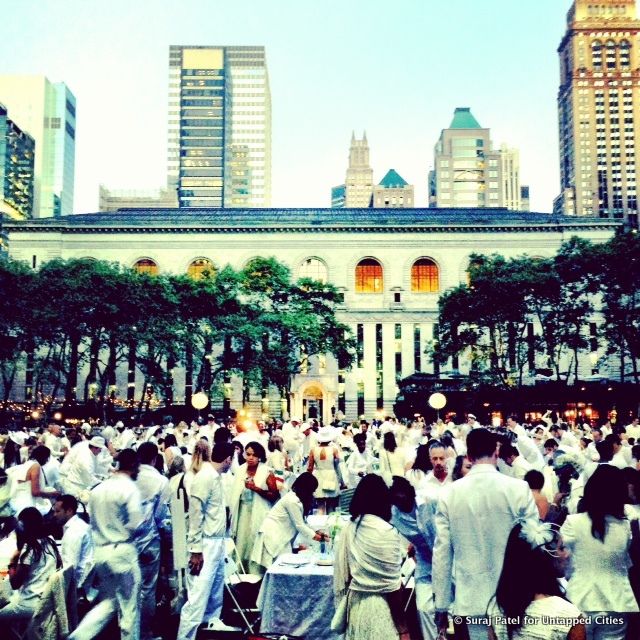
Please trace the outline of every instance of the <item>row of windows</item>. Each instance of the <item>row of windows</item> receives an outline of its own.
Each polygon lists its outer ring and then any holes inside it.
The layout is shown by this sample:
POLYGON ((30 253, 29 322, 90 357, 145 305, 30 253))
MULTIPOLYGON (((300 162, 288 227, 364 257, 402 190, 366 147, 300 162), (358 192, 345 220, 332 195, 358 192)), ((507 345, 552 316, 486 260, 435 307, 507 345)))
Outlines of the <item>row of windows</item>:
MULTIPOLYGON (((384 289, 384 277, 383 268, 380 262, 372 258, 365 258, 358 263, 355 270, 355 293, 382 293, 384 289)), ((439 269, 435 262, 428 258, 420 258, 414 262, 411 268, 411 291, 418 293, 437 293, 439 289, 439 269)), ((318 258, 308 258, 300 265, 299 278, 310 278, 324 283, 328 282, 328 270, 326 264, 318 258)), ((191 262, 186 273, 195 280, 215 275, 215 270, 212 261, 206 258, 199 258, 191 262)), ((145 273, 151 275, 157 275, 159 271, 158 263, 149 258, 141 258, 132 267, 139 273, 145 273)))

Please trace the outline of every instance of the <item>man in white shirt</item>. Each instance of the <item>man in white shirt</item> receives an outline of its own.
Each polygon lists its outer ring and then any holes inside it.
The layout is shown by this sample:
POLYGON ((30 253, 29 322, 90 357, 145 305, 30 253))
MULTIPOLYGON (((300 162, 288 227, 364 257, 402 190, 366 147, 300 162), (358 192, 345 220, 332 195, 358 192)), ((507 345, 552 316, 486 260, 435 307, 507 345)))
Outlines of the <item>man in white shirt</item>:
POLYGON ((433 469, 427 473, 425 477, 420 483, 416 491, 416 498, 419 505, 424 503, 437 502, 443 491, 452 481, 447 464, 446 451, 443 445, 438 442, 433 442, 429 448, 429 458, 433 469))
POLYGON ((214 621, 214 626, 218 631, 226 628, 220 619, 223 600, 225 561, 226 509, 221 475, 230 469, 234 448, 230 443, 220 443, 213 446, 211 462, 205 462, 193 479, 189 499, 189 528, 187 538, 187 544, 190 555, 187 582, 188 599, 181 611, 177 640, 195 640, 198 626, 205 621, 214 621))
POLYGON ((370 451, 367 450, 366 443, 366 435, 362 433, 357 433, 353 439, 357 449, 350 454, 346 462, 346 466, 348 477, 348 484, 349 488, 355 488, 364 476, 372 472, 373 468, 374 459, 370 451))
POLYGON ((48 425, 47 429, 42 438, 42 443, 50 449, 52 457, 61 458, 67 451, 67 446, 63 446, 63 442, 61 437, 62 431, 60 425, 53 423, 48 425))
POLYGON ((87 580, 93 568, 94 547, 89 524, 77 515, 78 503, 75 497, 67 494, 57 499, 54 505, 53 514, 57 523, 63 527, 63 534, 60 551, 64 567, 73 567, 78 590, 89 587, 87 580))
MULTIPOLYGON (((456 575, 456 591, 453 614, 463 620, 467 616, 483 618, 494 595, 503 564, 507 540, 515 522, 539 523, 538 512, 528 485, 524 482, 498 473, 496 467, 498 456, 498 440, 494 433, 482 428, 472 430, 467 437, 467 455, 474 465, 466 476, 455 482, 441 495, 436 515, 436 537, 433 555, 433 583, 437 626, 444 633, 448 625, 448 611, 452 603, 452 575, 456 575)), ((468 624, 467 628, 470 640, 485 640, 489 638, 489 627, 481 624, 468 624)))
POLYGON ((118 471, 91 491, 89 502, 89 509, 94 547, 95 570, 99 579, 98 598, 102 601, 90 613, 98 628, 103 625, 102 611, 105 617, 110 617, 112 604, 116 604, 121 640, 138 640, 140 632, 139 608, 141 577, 137 549, 135 545, 135 535, 143 520, 140 493, 135 481, 140 470, 136 453, 130 449, 125 449, 118 454, 118 471))
POLYGON ((509 474, 510 476, 523 481, 525 476, 533 468, 520 454, 517 448, 508 443, 503 443, 500 448, 499 456, 508 468, 509 474))
POLYGON ((527 432, 523 426, 518 423, 515 416, 508 416, 506 423, 507 429, 517 435, 517 442, 516 444, 521 455, 529 464, 533 468, 541 471, 545 465, 543 456, 539 448, 527 432))
POLYGON ((152 637, 151 627, 156 608, 156 590, 160 566, 161 534, 165 529, 169 520, 168 505, 169 496, 167 492, 168 481, 166 477, 162 476, 153 465, 158 455, 158 447, 150 442, 143 442, 138 449, 140 468, 136 483, 140 492, 143 518, 143 522, 136 532, 136 540, 141 573, 140 607, 141 611, 141 639, 146 640, 152 637))
POLYGON ((625 427, 625 430, 628 437, 633 437, 636 442, 637 443, 640 438, 640 419, 637 417, 635 417, 630 424, 625 427))
POLYGON ((60 470, 60 483, 65 492, 77 498, 84 492, 93 488, 99 481, 97 474, 97 464, 96 459, 105 447, 104 439, 95 435, 91 440, 80 442, 73 446, 63 461, 60 470))

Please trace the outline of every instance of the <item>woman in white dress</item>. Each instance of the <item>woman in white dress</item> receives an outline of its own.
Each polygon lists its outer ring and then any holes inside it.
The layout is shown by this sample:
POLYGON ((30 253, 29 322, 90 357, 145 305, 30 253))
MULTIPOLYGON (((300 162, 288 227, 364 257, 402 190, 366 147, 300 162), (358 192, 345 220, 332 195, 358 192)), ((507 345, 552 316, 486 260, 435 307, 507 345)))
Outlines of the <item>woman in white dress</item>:
POLYGON ((11 484, 10 491, 10 502, 15 514, 19 514, 24 509, 28 507, 34 507, 43 515, 49 514, 52 507, 51 499, 60 495, 58 491, 47 487, 46 480, 43 469, 50 457, 50 451, 45 445, 39 445, 32 450, 29 458, 26 462, 8 469, 9 480, 11 484))
POLYGON ((629 550, 631 542, 631 526, 625 515, 625 503, 628 498, 628 489, 622 470, 607 464, 600 465, 586 484, 582 504, 584 512, 568 516, 560 531, 563 541, 570 550, 573 571, 568 583, 567 592, 569 597, 593 622, 587 626, 587 639, 624 640, 629 616, 639 611, 628 576, 630 565, 629 550), (609 625, 601 619, 596 623, 596 616, 605 616, 618 621, 609 625))
POLYGON ((318 430, 317 437, 318 445, 310 451, 307 471, 314 474, 318 482, 318 488, 315 493, 318 503, 324 502, 327 513, 337 507, 340 489, 347 488, 338 474, 341 459, 339 449, 332 444, 337 432, 331 427, 325 426, 318 430))
POLYGON ((231 531, 240 560, 244 568, 248 569, 251 558, 254 541, 257 533, 273 504, 279 497, 276 478, 266 463, 266 452, 259 442, 249 442, 245 448, 244 455, 246 462, 240 466, 235 475, 229 504, 231 512, 231 531))
POLYGON ((495 620, 493 628, 497 640, 584 640, 586 631, 581 610, 566 599, 558 579, 564 575, 568 555, 557 535, 557 529, 549 524, 539 523, 533 526, 528 522, 524 527, 518 524, 512 530, 507 543, 503 567, 496 593, 496 599, 499 616, 495 620), (503 624, 504 619, 510 620, 510 624, 503 624))
POLYGON ((416 456, 412 466, 405 474, 406 479, 410 482, 414 489, 417 491, 431 469, 432 471, 432 466, 429 455, 429 445, 419 445, 417 449, 416 456))
POLYGON ((397 531, 390 523, 392 513, 390 491, 381 477, 376 474, 369 474, 362 479, 355 491, 350 507, 351 521, 341 534, 336 549, 334 579, 334 593, 338 607, 343 598, 347 598, 346 617, 346 640, 391 640, 395 638, 408 639, 409 635, 405 620, 401 588, 402 541, 397 531))
MULTIPOLYGON (((11 639, 16 631, 13 623, 29 620, 37 607, 49 579, 54 572, 62 567, 62 562, 54 540, 46 535, 43 517, 36 508, 28 507, 18 515, 18 525, 16 529, 17 550, 8 564, 9 578, 13 593, 7 605, 0 609, 0 636, 11 639)), ((22 637, 19 633, 14 637, 22 637)))
POLYGON ((379 460, 380 466, 380 473, 389 488, 393 481, 393 476, 397 476, 404 477, 408 465, 404 451, 397 446, 396 439, 393 433, 389 431, 383 435, 383 446, 380 452, 380 456, 379 460))
POLYGON ((273 563, 278 556, 286 551, 291 551, 293 542, 298 534, 306 539, 319 541, 327 538, 326 534, 314 530, 306 524, 304 517, 309 514, 313 500, 313 494, 317 488, 318 482, 312 474, 304 472, 294 482, 290 491, 279 500, 271 509, 260 527, 253 547, 251 573, 264 573, 273 563))

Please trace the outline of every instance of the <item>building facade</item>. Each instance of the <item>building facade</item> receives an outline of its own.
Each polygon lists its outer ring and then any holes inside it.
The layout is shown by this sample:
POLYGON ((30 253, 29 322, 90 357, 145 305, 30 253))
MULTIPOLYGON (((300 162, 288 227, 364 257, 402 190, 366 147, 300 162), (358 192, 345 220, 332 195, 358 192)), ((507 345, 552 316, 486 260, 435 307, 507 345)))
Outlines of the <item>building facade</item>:
POLYGON ((109 189, 103 185, 100 185, 99 192, 99 210, 103 212, 114 211, 123 208, 166 208, 177 207, 177 197, 175 192, 172 192, 167 189, 129 190, 126 189, 118 190, 109 189))
POLYGON ((554 204, 554 210, 565 214, 624 219, 632 228, 638 225, 637 189, 639 173, 636 151, 639 139, 637 111, 640 97, 640 57, 638 52, 640 28, 635 0, 575 0, 567 15, 567 29, 558 49, 560 61, 560 83, 558 98, 561 192, 554 204))
POLYGON ((21 219, 32 218, 34 181, 34 164, 35 142, 31 136, 24 132, 10 119, 6 108, 0 103, 0 214, 4 214, 11 218, 21 219))
MULTIPOLYGON (((397 381, 416 372, 436 372, 426 349, 437 334, 439 294, 465 281, 471 253, 498 253, 508 257, 520 255, 553 256, 564 241, 575 235, 597 243, 607 241, 621 225, 617 221, 509 212, 503 209, 399 209, 391 216, 387 210, 365 209, 181 210, 138 210, 76 215, 57 220, 5 221, 10 256, 36 266, 55 257, 109 259, 151 273, 194 273, 204 265, 215 271, 227 265, 240 269, 256 256, 274 256, 289 267, 294 278, 309 277, 334 284, 344 296, 337 317, 351 328, 357 343, 357 357, 351 370, 341 372, 331 357, 313 357, 291 383, 291 413, 305 417, 314 409, 326 421, 338 410, 349 419, 381 412, 392 413, 397 391, 397 381)), ((230 389, 232 408, 242 408, 241 382, 233 380, 230 389)), ((175 403, 185 398, 185 373, 175 372, 175 403)), ((118 395, 125 398, 129 382, 126 366, 118 372, 118 395)), ((263 397, 251 397, 251 411, 258 416, 265 406, 263 397)), ((580 365, 580 375, 591 375, 593 366, 587 355, 580 365)), ((274 416, 282 410, 277 393, 269 402, 274 416)), ((465 374, 471 365, 462 356, 456 368, 465 374)), ((142 387, 140 374, 135 382, 138 396, 142 387)), ((222 406, 222 391, 213 400, 222 406)), ((17 397, 25 390, 16 382, 17 397)))
POLYGON ((375 208, 411 208, 415 207, 414 189, 413 185, 409 185, 394 169, 390 169, 379 183, 374 187, 373 191, 372 206, 375 208))
POLYGON ((429 206, 438 208, 459 207, 488 208, 503 207, 516 211, 521 210, 519 159, 518 152, 505 146, 498 150, 493 150, 489 129, 481 127, 468 107, 455 108, 453 119, 448 129, 443 129, 434 151, 434 168, 429 175, 429 206))
POLYGON ((171 46, 169 64, 169 112, 168 189, 177 193, 179 207, 219 208, 223 207, 269 207, 271 199, 271 99, 264 47, 171 46))
POLYGON ((76 103, 74 96, 64 83, 53 83, 43 76, 0 76, 0 103, 5 105, 13 120, 23 132, 27 133, 35 140, 33 214, 34 218, 58 217, 73 212, 75 169, 76 103))
POLYGON ((370 165, 369 152, 369 147, 365 131, 361 140, 356 139, 354 132, 352 135, 349 154, 349 162, 346 174, 345 187, 345 208, 353 208, 370 207, 373 193, 373 170, 370 165))

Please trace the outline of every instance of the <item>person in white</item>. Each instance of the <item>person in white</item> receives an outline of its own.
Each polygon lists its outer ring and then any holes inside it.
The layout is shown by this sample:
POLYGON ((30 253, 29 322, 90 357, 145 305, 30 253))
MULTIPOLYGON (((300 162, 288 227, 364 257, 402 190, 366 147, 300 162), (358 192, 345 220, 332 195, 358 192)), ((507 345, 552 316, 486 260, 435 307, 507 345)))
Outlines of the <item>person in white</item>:
POLYGON ((143 520, 140 493, 135 481, 139 470, 139 463, 135 452, 127 448, 118 454, 118 470, 108 479, 97 486, 91 491, 88 505, 94 546, 94 561, 96 574, 99 580, 98 597, 101 602, 92 612, 92 620, 99 629, 104 625, 104 617, 109 617, 114 603, 117 610, 121 640, 138 640, 140 633, 139 609, 141 576, 135 539, 135 534, 143 520))
POLYGON ((34 507, 43 515, 47 515, 51 510, 51 499, 59 495, 57 491, 47 486, 43 470, 49 459, 50 455, 49 449, 43 445, 39 445, 32 450, 29 459, 24 463, 7 469, 10 485, 10 504, 15 514, 19 515, 22 510, 28 507, 34 507))
POLYGON ((42 438, 42 443, 50 449, 52 457, 57 458, 62 458, 68 449, 68 440, 67 445, 63 446, 63 442, 61 438, 62 431, 60 425, 53 423, 48 425, 48 427, 42 438))
POLYGON ((605 437, 605 441, 610 443, 613 450, 613 455, 610 464, 618 468, 623 469, 631 465, 630 454, 630 448, 623 446, 620 436, 616 434, 611 434, 605 437), (629 454, 629 459, 627 456, 627 450, 629 454))
POLYGON ((214 620, 217 628, 221 630, 225 627, 220 619, 222 608, 224 585, 226 519, 226 510, 221 475, 230 469, 234 446, 228 443, 219 443, 212 448, 212 462, 205 462, 194 478, 189 498, 189 526, 187 542, 190 555, 187 582, 188 599, 181 611, 177 640, 194 640, 199 626, 202 622, 214 620))
POLYGON ((100 480, 97 475, 97 457, 105 447, 105 442, 102 437, 94 436, 91 440, 79 442, 72 447, 62 463, 60 470, 61 477, 60 482, 64 491, 77 498, 98 484, 100 480))
POLYGON ((77 515, 78 501, 72 495, 63 495, 55 501, 53 514, 56 522, 63 527, 63 534, 60 551, 64 567, 73 567, 78 590, 86 590, 90 586, 87 581, 93 569, 93 551, 94 547, 89 524, 77 515))
POLYGON ((141 637, 145 640, 152 637, 151 625, 156 609, 156 590, 160 567, 161 532, 163 532, 169 518, 168 505, 169 496, 167 491, 168 479, 159 473, 154 464, 158 455, 158 447, 149 441, 140 445, 137 452, 140 464, 140 468, 136 483, 140 492, 143 518, 143 522, 136 532, 136 540, 141 573, 141 589, 140 593, 141 615, 141 637))
POLYGON ((532 439, 523 426, 519 424, 514 416, 508 416, 506 423, 507 429, 517 435, 517 440, 514 444, 518 447, 519 452, 529 465, 536 470, 542 471, 544 464, 544 458, 539 447, 537 446, 536 442, 532 439))
POLYGON ((520 455, 519 449, 508 443, 501 444, 499 455, 500 459, 504 462, 508 469, 508 475, 520 480, 524 480, 525 475, 534 468, 520 455))
POLYGON ((371 453, 367 448, 366 443, 366 434, 359 433, 354 436, 354 442, 356 446, 356 450, 351 453, 348 458, 346 463, 347 477, 349 488, 355 488, 363 477, 373 471, 374 458, 371 453))
POLYGON ((310 473, 304 471, 294 482, 290 491, 273 506, 258 531, 251 555, 252 569, 257 569, 261 574, 270 567, 278 556, 287 550, 291 551, 292 545, 297 535, 301 535, 306 540, 314 540, 318 541, 328 538, 325 534, 319 531, 315 531, 304 521, 304 515, 310 511, 314 492, 318 485, 316 478, 310 473))
POLYGON ((625 430, 628 437, 633 437, 637 443, 640 438, 640 419, 637 417, 635 417, 630 424, 625 427, 625 430))
POLYGON ((416 497, 419 504, 431 502, 437 502, 445 488, 453 482, 448 468, 445 448, 438 442, 433 442, 429 448, 429 458, 432 466, 432 470, 428 472, 416 490, 416 497))
MULTIPOLYGON (((467 455, 474 465, 465 477, 451 484, 450 488, 440 496, 436 517, 436 538, 433 555, 433 581, 437 627, 444 633, 448 626, 448 612, 451 606, 455 616, 485 616, 490 599, 494 596, 503 562, 507 539, 516 521, 538 521, 538 512, 528 485, 522 481, 507 477, 497 472, 498 444, 497 436, 486 429, 472 429, 467 438, 467 455), (456 596, 452 604, 452 575, 456 575, 456 596)), ((487 625, 471 624, 467 626, 470 640, 485 640, 489 638, 487 625)))

